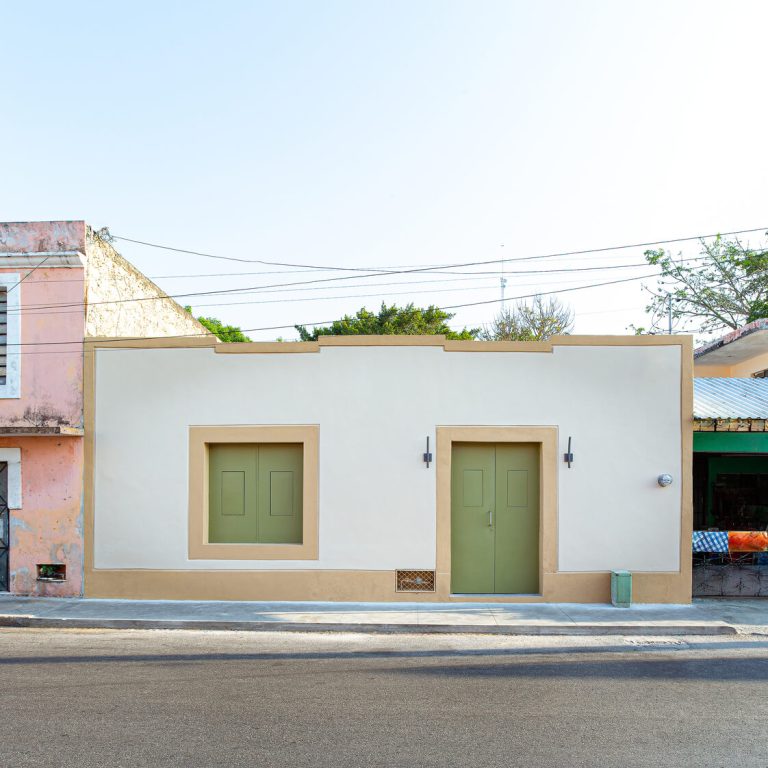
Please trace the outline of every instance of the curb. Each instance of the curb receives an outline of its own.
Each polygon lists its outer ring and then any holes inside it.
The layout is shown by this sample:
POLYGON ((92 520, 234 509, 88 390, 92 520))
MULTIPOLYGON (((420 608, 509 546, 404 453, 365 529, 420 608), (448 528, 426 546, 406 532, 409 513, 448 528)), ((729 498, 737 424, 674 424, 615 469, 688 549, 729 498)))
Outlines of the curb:
POLYGON ((491 625, 395 624, 325 623, 242 621, 70 618, 48 618, 28 616, 0 615, 0 627, 9 628, 155 630, 240 631, 257 632, 347 633, 392 635, 399 634, 428 634, 524 635, 531 636, 594 636, 617 635, 648 636, 715 636, 740 634, 734 626, 727 624, 694 624, 676 625, 580 624, 544 625, 525 624, 491 625))

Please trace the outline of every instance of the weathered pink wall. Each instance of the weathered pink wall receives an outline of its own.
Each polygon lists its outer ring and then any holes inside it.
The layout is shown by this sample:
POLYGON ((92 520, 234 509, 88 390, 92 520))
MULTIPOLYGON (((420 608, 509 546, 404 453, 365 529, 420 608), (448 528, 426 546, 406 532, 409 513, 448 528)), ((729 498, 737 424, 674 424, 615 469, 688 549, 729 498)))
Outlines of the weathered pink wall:
POLYGON ((23 253, 44 252, 77 251, 84 253, 86 226, 84 221, 44 221, 40 222, 6 222, 0 223, 0 253, 23 253))
MULTIPOLYGON (((21 308, 21 399, 0 399, 0 426, 82 426, 82 355, 84 331, 84 268, 41 268, 37 269, 19 285, 21 308)), ((0 273, 16 273, 23 277, 30 268, 0 268, 0 273)))
MULTIPOLYGON (((0 437, 0 447, 21 447, 22 508, 10 511, 10 590, 18 594, 69 596, 82 594, 83 574, 82 512, 83 438, 74 436, 62 437, 37 435, 0 437), (59 583, 38 581, 36 565, 63 562, 67 571, 66 581, 59 583)), ((21 398, 0 399, 0 427, 82 427, 83 399, 82 363, 84 326, 84 269, 80 267, 40 268, 19 284, 21 308, 21 398)), ((0 272, 26 275, 31 267, 3 267, 0 272)))
POLYGON ((22 509, 10 511, 10 554, 11 592, 19 594, 58 596, 73 596, 82 594, 83 580, 82 484, 83 478, 83 437, 51 437, 35 436, 0 438, 0 447, 19 447, 21 451, 22 493, 22 509), (66 581, 59 583, 37 581, 37 564, 64 563, 66 567, 66 581))

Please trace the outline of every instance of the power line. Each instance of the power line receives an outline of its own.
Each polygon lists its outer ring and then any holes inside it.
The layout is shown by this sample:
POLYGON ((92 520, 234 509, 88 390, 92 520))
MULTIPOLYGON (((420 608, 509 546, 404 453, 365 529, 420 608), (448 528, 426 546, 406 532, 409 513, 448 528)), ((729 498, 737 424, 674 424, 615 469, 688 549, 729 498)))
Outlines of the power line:
POLYGON ((272 266, 294 267, 304 269, 320 270, 359 271, 370 271, 370 268, 362 268, 298 264, 264 260, 260 259, 247 259, 213 254, 183 249, 139 240, 115 235, 111 235, 112 239, 124 241, 165 250, 199 256, 214 259, 232 261, 242 263, 257 263, 272 266))
MULTIPOLYGON (((620 279, 588 285, 534 293, 512 297, 511 298, 515 300, 530 298, 541 295, 548 295, 569 292, 591 288, 611 285, 649 278, 657 277, 657 275, 653 274, 620 279)), ((498 303, 503 299, 495 299, 491 300, 444 306, 440 309, 457 309, 472 306, 477 306, 498 303)))
MULTIPOLYGON (((285 303, 336 300, 360 299, 393 296, 404 296, 467 291, 487 291, 495 288, 491 284, 481 286, 469 286, 420 290, 408 290, 389 292, 380 292, 349 295, 282 298, 263 300, 253 300, 233 302, 218 302, 207 304, 195 304, 196 309, 208 307, 243 306, 251 305, 256 306, 277 303, 285 303)), ((539 284, 530 282, 517 284, 518 289, 539 284)), ((557 284, 576 282, 576 280, 560 280, 557 284)), ((546 293, 546 291, 539 291, 538 293, 546 293)), ((259 292, 258 296, 265 295, 259 292)))
MULTIPOLYGON (((709 237, 738 235, 761 231, 765 231, 765 227, 751 229, 639 243, 549 254, 511 259, 499 259, 440 266, 374 272, 366 275, 350 275, 334 278, 327 278, 296 282, 211 291, 168 294, 162 296, 140 297, 99 302, 90 302, 88 306, 157 300, 167 298, 188 298, 196 296, 234 294, 269 288, 291 287, 297 285, 306 285, 395 274, 407 274, 421 272, 430 272, 443 269, 522 261, 598 253, 654 245, 661 245, 696 240, 702 240, 709 237)), ((227 257, 175 248, 119 236, 112 236, 118 239, 163 249, 221 259, 282 266, 294 266, 304 268, 310 266, 260 260, 249 260, 227 257)), ((37 309, 82 306, 82 302, 65 304, 61 303, 54 305, 39 305, 37 309)), ((316 265, 310 265, 319 269, 327 269, 316 265)), ((347 271, 353 268, 339 268, 347 271)))
MULTIPOLYGON (((463 291, 479 291, 488 290, 490 286, 465 286, 458 287, 435 289, 369 293, 338 296, 325 296, 282 298, 269 299, 260 301, 252 299, 244 301, 228 302, 215 302, 195 305, 196 310, 208 307, 243 306, 254 306, 267 304, 358 299, 372 298, 392 296, 404 296, 463 291)), ((78 309, 40 310, 31 309, 25 310, 32 316, 46 316, 62 314, 82 314, 82 306, 78 309)))
MULTIPOLYGON (((549 291, 540 291, 511 297, 507 300, 518 300, 543 295, 548 295, 589 289, 655 277, 657 275, 643 275, 628 278, 549 291)), ((298 325, 314 327, 331 324, 339 318, 333 320, 298 323, 287 325, 270 326, 240 329, 244 333, 293 328, 298 325)), ((86 340, 77 340, 73 341, 41 342, 29 342, 6 345, 15 347, 34 346, 51 346, 69 344, 84 344, 86 340)), ((494 299, 485 301, 471 302, 458 305, 450 305, 437 308, 444 310, 499 303, 500 299, 494 299)), ((100 343, 107 343, 113 341, 118 344, 127 341, 142 341, 157 337, 122 337, 111 339, 105 339, 100 343)), ((158 338, 188 338, 201 337, 206 334, 180 334, 158 338)))
MULTIPOLYGON (((168 298, 175 299, 183 298, 188 299, 199 296, 234 295, 246 295, 254 293, 289 292, 304 290, 323 290, 337 286, 328 286, 308 288, 302 286, 359 278, 363 276, 344 277, 247 287, 184 293, 89 302, 87 306, 97 306, 105 304, 119 304, 148 301, 154 301, 168 298), (268 289, 288 288, 288 291, 273 291, 268 289)), ((547 274, 567 272, 603 271, 611 269, 636 268, 647 266, 646 262, 630 265, 611 265, 603 267, 590 267, 568 268, 553 270, 532 270, 509 274, 547 274)), ((83 308, 84 302, 61 302, 53 304, 27 305, 16 312, 34 312, 42 314, 38 310, 72 308, 83 308)), ((356 287, 373 287, 379 285, 405 285, 409 283, 374 283, 356 287)), ((680 261, 691 262, 701 261, 707 257, 695 257, 680 261)), ((223 302, 211 306, 223 306, 239 304, 244 302, 233 302, 228 304, 223 302)), ((410 273, 423 270, 407 270, 403 273, 410 273)), ((436 283, 441 281, 422 281, 428 283, 436 283)), ((391 275, 397 273, 389 272, 384 274, 391 275)))
MULTIPOLYGON (((340 295, 267 299, 262 301, 253 299, 244 301, 226 302, 217 302, 194 305, 197 310, 208 307, 249 306, 257 306, 267 304, 359 299, 419 295, 438 293, 473 291, 486 291, 492 288, 489 284, 479 286, 463 286, 423 290, 402 290, 398 291, 340 295)), ((81 306, 76 309, 49 310, 32 307, 21 310, 24 314, 34 316, 47 316, 59 314, 79 314, 83 311, 81 306)), ((411 281, 404 285, 423 284, 428 284, 453 281, 411 281)), ((517 288, 532 286, 537 283, 528 283, 518 284, 517 288)), ((259 296, 272 293, 280 293, 280 291, 265 291, 256 295, 259 296)), ((474 281, 482 280, 487 281, 493 278, 473 278, 474 281)), ((558 284, 575 281, 559 280, 558 284)), ((390 283, 384 285, 400 285, 397 283, 390 283)), ((295 289, 299 290, 320 290, 318 289, 295 289)))
MULTIPOLYGON (((768 226, 749 229, 667 239, 581 250, 512 259, 497 259, 461 264, 445 265, 437 268, 455 268, 461 266, 473 266, 506 262, 581 255, 634 248, 647 247, 655 245, 666 245, 721 236, 731 236, 751 233, 768 230, 768 226)), ((168 246, 111 234, 113 239, 144 245, 150 247, 209 258, 244 263, 259 263, 264 265, 329 270, 360 271, 373 270, 373 268, 329 266, 290 263, 259 259, 248 259, 220 255, 168 246)))
MULTIPOLYGON (((324 270, 312 269, 286 269, 277 271, 239 272, 198 272, 182 275, 146 275, 151 280, 174 280, 215 277, 241 277, 253 275, 296 275, 305 272, 320 272, 324 270)), ((515 275, 542 274, 552 272, 576 272, 589 270, 614 269, 636 266, 647 266, 648 262, 644 261, 637 264, 609 264, 605 266, 577 267, 558 267, 554 269, 538 269, 516 270, 505 274, 515 275)), ((456 275, 460 277, 471 277, 475 275, 485 275, 498 277, 500 271, 496 269, 486 270, 488 269, 468 272, 438 271, 433 271, 429 274, 438 275, 456 275)), ((58 283, 82 283, 82 278, 73 279, 66 278, 54 281, 58 283)), ((419 267, 428 267, 428 264, 420 264, 419 267)), ((694 259, 684 259, 681 261, 690 261, 694 259)), ((383 285, 391 285, 391 283, 383 283, 383 285)), ((382 266, 375 269, 383 269, 382 266)), ((394 274, 390 272, 386 274, 394 274)))
MULTIPOLYGON (((505 271, 505 275, 540 274, 586 271, 594 271, 644 266, 648 266, 648 261, 639 263, 629 264, 602 265, 583 267, 563 267, 551 269, 505 271)), ((269 272, 243 272, 239 273, 217 273, 197 274, 154 276, 149 279, 171 279, 213 277, 223 277, 273 274, 269 272)), ((483 276, 499 277, 499 270, 484 270, 480 271, 457 272, 449 271, 432 272, 432 274, 449 275, 454 275, 462 277, 483 276)), ((707 257, 697 257, 680 260, 675 262, 699 260, 707 257)), ((287 271, 274 274, 296 274, 287 271)), ((383 285, 390 285, 390 282, 383 285)))
MULTIPOLYGON (((293 283, 275 284, 261 287, 266 288, 333 282, 385 275, 415 273, 501 263, 513 263, 524 261, 600 253, 656 245, 664 245, 721 236, 730 236, 767 230, 766 226, 750 229, 661 240, 556 253, 510 259, 498 259, 434 266, 411 268, 400 270, 381 270, 364 275, 347 275, 342 277, 318 279, 293 283)), ((221 256, 156 244, 113 235, 114 239, 120 239, 162 249, 220 259, 251 263, 260 263, 276 266, 290 266, 302 268, 310 267, 326 269, 317 265, 295 264, 255 259, 251 260, 221 256)), ((172 298, 188 298, 192 296, 245 292, 259 287, 248 287, 248 288, 180 294, 173 294, 172 298)), ((333 269, 358 271, 365 268, 351 268, 333 267, 333 269)), ((138 300, 155 300, 160 297, 146 297, 138 300)))
MULTIPOLYGON (((169 298, 186 298, 196 296, 235 294, 264 291, 271 288, 287 288, 306 285, 395 274, 407 274, 419 272, 433 272, 440 269, 453 268, 512 262, 600 253, 624 249, 657 245, 664 245, 719 236, 714 234, 710 234, 632 244, 549 254, 511 259, 497 259, 459 264, 386 271, 382 268, 375 273, 270 285, 212 291, 195 292, 94 302, 90 302, 88 306, 155 300, 169 298)), ((115 238, 154 247, 208 257, 236 261, 246 261, 281 266, 288 266, 324 270, 332 268, 258 260, 249 260, 220 256, 182 249, 115 236, 115 238)), ((510 298, 515 299, 529 298, 536 295, 547 295, 627 282, 655 277, 659 275, 642 275, 624 279, 550 291, 541 291, 510 298)), ((82 302, 31 306, 29 310, 52 309, 60 307, 82 307, 82 302)), ((498 303, 499 299, 446 306, 442 309, 454 309, 498 303)), ((721 237, 765 231, 764 227, 720 233, 721 237)), ((606 267, 574 268, 567 271, 587 271, 591 269, 605 269, 629 267, 631 265, 613 265, 606 267)), ((290 328, 294 325, 284 325, 259 328, 245 329, 246 332, 290 328)), ((82 342, 33 342, 32 345, 62 343, 77 344, 82 342)), ((321 321, 302 325, 325 325, 334 321, 321 321)), ((543 270, 538 273, 565 271, 567 270, 543 270)), ((197 336, 201 334, 186 334, 178 337, 197 336)), ((353 268, 337 268, 348 271, 353 268)), ((136 337, 140 340, 146 337, 136 337)), ((359 271, 363 268, 354 268, 359 271)), ((533 270, 528 273, 537 273, 533 270)))
MULTIPOLYGON (((151 280, 174 279, 187 279, 248 276, 259 275, 317 273, 328 271, 321 268, 309 268, 311 269, 279 270, 266 270, 239 272, 195 273, 168 275, 152 275, 148 276, 151 280)), ((387 269, 396 270, 414 268, 431 268, 431 274, 446 275, 488 275, 498 277, 499 273, 498 269, 468 271, 465 269, 461 271, 454 271, 448 265, 444 268, 426 264, 402 265, 390 267, 373 267, 369 269, 380 271, 387 269)), ((531 270, 510 272, 505 270, 506 274, 518 274, 526 272, 547 271, 561 271, 561 269, 580 269, 578 268, 558 268, 551 270, 531 270)), ((589 267, 593 269, 611 268, 598 266, 589 267)), ((597 259, 606 257, 598 255, 593 258, 597 259)), ((504 259, 506 264, 510 259, 504 259)), ((388 274, 396 274, 394 271, 388 274)))
POLYGON ((19 281, 12 286, 6 291, 6 295, 10 293, 21 285, 25 280, 45 263, 54 253, 50 253, 43 259, 34 267, 27 272, 19 281))
MULTIPOLYGON (((606 252, 636 247, 642 247, 688 241, 718 236, 710 234, 632 244, 550 254, 512 259, 499 259, 430 267, 422 267, 400 270, 380 271, 363 275, 348 275, 341 277, 317 279, 306 281, 210 291, 173 294, 89 303, 90 306, 154 300, 165 298, 190 298, 196 296, 234 294, 269 288, 278 288, 340 281, 395 274, 407 274, 421 272, 433 272, 441 269, 474 266, 504 262, 514 262, 606 252)), ((297 265, 284 262, 274 262, 263 260, 247 260, 213 255, 195 251, 190 251, 117 236, 112 236, 118 239, 134 242, 153 247, 221 259, 261 263, 280 266, 295 266, 304 268, 311 265, 297 265)), ((766 230, 764 227, 720 233, 723 237, 766 230)), ((37 308, 49 308, 82 306, 82 303, 59 304, 55 305, 41 305, 37 308)), ((346 270, 352 268, 338 268, 346 270)))
MULTIPOLYGON (((150 280, 173 279, 187 279, 221 277, 259 276, 275 274, 298 274, 304 272, 316 272, 324 270, 307 269, 307 270, 257 271, 222 273, 198 273, 148 276, 150 280)), ((506 271, 506 274, 544 274, 566 272, 607 270, 617 268, 628 268, 636 266, 647 266, 648 261, 634 264, 621 264, 595 265, 587 267, 560 267, 552 269, 522 270, 506 271)), ((459 279, 477 276, 485 276, 498 277, 499 270, 477 270, 473 271, 432 271, 431 274, 448 275, 454 275, 459 279)), ((82 278, 73 279, 56 279, 55 284, 84 282, 82 278)), ((694 257, 686 259, 676 260, 676 264, 685 261, 694 261, 707 257, 694 257)), ((394 283, 382 283, 382 285, 390 285, 394 283)), ((430 265, 417 265, 424 268, 430 265)))

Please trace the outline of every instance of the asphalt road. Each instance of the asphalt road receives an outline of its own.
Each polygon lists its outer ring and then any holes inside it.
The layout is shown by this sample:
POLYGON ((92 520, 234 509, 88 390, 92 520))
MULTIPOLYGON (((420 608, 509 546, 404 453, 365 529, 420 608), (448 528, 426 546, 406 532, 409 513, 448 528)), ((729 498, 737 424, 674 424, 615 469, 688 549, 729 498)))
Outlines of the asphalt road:
POLYGON ((0 629, 0 687, 2 702, 0 765, 15 768, 214 766, 336 766, 503 767, 650 766, 768 766, 768 636, 670 639, 437 636, 372 636, 163 631, 71 631, 0 629))

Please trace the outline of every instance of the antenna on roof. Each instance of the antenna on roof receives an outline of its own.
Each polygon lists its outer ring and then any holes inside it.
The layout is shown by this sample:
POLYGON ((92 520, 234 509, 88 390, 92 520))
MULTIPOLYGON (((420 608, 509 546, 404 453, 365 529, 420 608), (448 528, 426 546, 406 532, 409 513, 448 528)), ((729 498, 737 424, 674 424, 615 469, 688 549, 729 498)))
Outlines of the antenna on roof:
MULTIPOLYGON (((500 289, 501 297, 501 304, 502 312, 505 308, 505 289, 507 282, 504 273, 505 265, 505 261, 502 255, 501 264, 500 289)), ((503 248, 505 244, 501 244, 500 247, 503 248)))

